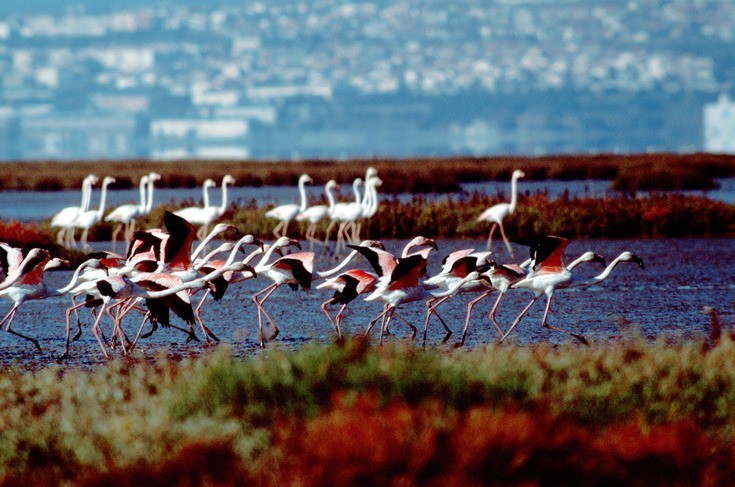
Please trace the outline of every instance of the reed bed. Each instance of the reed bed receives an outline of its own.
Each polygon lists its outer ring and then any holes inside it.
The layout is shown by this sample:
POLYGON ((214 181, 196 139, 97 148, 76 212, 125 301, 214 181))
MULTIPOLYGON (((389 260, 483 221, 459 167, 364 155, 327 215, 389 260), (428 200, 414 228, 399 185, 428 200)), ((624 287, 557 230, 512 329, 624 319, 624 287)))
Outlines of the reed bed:
POLYGON ((594 179, 609 180, 622 192, 656 189, 708 189, 716 185, 712 178, 735 176, 735 155, 655 153, 649 154, 553 155, 533 157, 510 156, 397 159, 370 159, 343 161, 324 160, 292 161, 211 161, 190 160, 161 162, 147 160, 81 161, 64 162, 56 161, 15 162, 0 164, 0 190, 32 190, 49 191, 80 188, 82 179, 89 173, 115 176, 118 182, 112 187, 125 188, 134 187, 142 175, 154 170, 164 177, 156 184, 160 187, 197 187, 208 177, 219 181, 225 174, 233 174, 239 186, 279 185, 296 185, 300 173, 309 173, 319 185, 331 179, 349 181, 364 174, 368 165, 377 168, 384 182, 380 190, 391 194, 457 191, 459 183, 509 179, 513 169, 523 168, 527 180, 564 179, 594 179))
MULTIPOLYGON (((735 206, 703 197, 662 193, 638 198, 630 198, 623 196, 598 198, 588 197, 571 198, 563 196, 554 199, 542 194, 520 196, 516 212, 503 221, 507 235, 537 235, 550 234, 574 238, 669 237, 726 235, 735 232, 735 206)), ((417 195, 407 204, 395 198, 382 198, 377 214, 363 225, 362 238, 410 238, 418 234, 436 238, 481 238, 487 235, 489 223, 476 221, 479 214, 489 206, 508 199, 505 195, 489 196, 474 194, 433 200, 417 195)), ((270 206, 259 207, 254 201, 246 202, 233 202, 220 220, 235 224, 244 233, 248 233, 269 240, 277 221, 264 217, 270 206)), ((139 228, 161 228, 164 211, 178 209, 170 204, 156 207, 147 219, 141 221, 139 228)), ((101 224, 93 228, 91 239, 108 240, 111 232, 111 225, 101 224)), ((290 235, 298 238, 306 232, 307 224, 293 221, 290 225, 290 235)), ((322 221, 318 235, 323 236, 329 221, 322 221)))
POLYGON ((237 359, 223 346, 196 360, 159 356, 154 360, 120 361, 87 371, 52 366, 32 372, 14 369, 0 371, 0 485, 73 483, 77 485, 185 484, 328 485, 362 484, 451 485, 568 483, 572 484, 653 483, 721 486, 735 475, 735 371, 731 366, 735 343, 727 334, 718 342, 666 344, 639 340, 581 348, 575 345, 491 346, 471 351, 435 349, 426 352, 404 344, 377 348, 356 339, 341 345, 308 345, 294 352, 273 347, 253 358, 237 359))

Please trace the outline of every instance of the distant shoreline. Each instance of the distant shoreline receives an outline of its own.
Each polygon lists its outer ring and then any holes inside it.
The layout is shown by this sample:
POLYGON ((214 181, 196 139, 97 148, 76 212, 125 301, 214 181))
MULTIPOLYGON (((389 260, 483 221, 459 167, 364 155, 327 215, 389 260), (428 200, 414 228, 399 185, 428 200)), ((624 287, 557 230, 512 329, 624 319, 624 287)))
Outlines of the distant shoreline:
POLYGON ((117 178, 116 188, 133 188, 141 176, 153 170, 163 175, 158 187, 181 188, 198 187, 207 178, 219 179, 226 174, 233 174, 239 186, 266 186, 295 185, 299 175, 305 172, 311 175, 316 184, 323 184, 330 179, 344 181, 363 176, 368 166, 377 168, 384 183, 380 190, 388 194, 456 191, 460 183, 508 180, 513 169, 522 168, 526 174, 526 180, 543 180, 550 179, 573 180, 595 179, 612 181, 612 188, 622 191, 685 189, 712 189, 716 187, 713 178, 735 176, 735 155, 695 153, 689 154, 651 153, 647 154, 621 154, 521 156, 453 157, 402 159, 379 158, 342 161, 331 160, 277 161, 221 161, 187 160, 164 162, 147 160, 31 161, 7 162, 0 164, 0 190, 54 191, 80 188, 82 179, 88 174, 112 175, 117 178))

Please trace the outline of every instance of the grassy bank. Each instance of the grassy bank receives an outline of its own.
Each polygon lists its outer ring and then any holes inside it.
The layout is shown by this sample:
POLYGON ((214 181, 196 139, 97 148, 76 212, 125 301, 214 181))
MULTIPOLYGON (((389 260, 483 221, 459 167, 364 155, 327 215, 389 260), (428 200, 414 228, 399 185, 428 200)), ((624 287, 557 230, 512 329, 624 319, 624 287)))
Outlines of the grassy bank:
POLYGON ((309 345, 294 353, 272 349, 258 357, 234 360, 224 348, 198 361, 174 361, 161 356, 154 363, 116 362, 92 371, 64 370, 51 367, 39 371, 3 370, 0 375, 0 484, 9 485, 71 481, 78 485, 129 485, 144 479, 150 484, 251 483, 262 485, 341 485, 359 483, 403 483, 407 485, 471 485, 494 480, 503 483, 541 483, 563 478, 574 484, 647 483, 722 485, 735 474, 735 371, 731 366, 735 343, 727 336, 714 348, 695 343, 673 345, 636 342, 587 348, 572 346, 491 346, 483 350, 445 352, 398 346, 377 349, 355 341, 343 346, 309 345))
MULTIPOLYGON (((660 194, 638 198, 619 197, 599 198, 571 198, 567 197, 551 198, 543 194, 521 196, 515 213, 503 221, 507 235, 537 235, 550 234, 573 238, 671 237, 724 235, 735 232, 735 206, 697 196, 683 196, 679 194, 660 194)), ((404 204, 393 198, 382 198, 377 215, 363 225, 362 238, 409 238, 419 234, 436 238, 485 238, 490 226, 487 222, 476 222, 478 215, 489 206, 507 200, 507 196, 493 197, 476 194, 462 197, 450 197, 437 201, 428 200, 421 196, 415 196, 411 202, 404 204)), ((271 207, 260 207, 253 202, 233 202, 220 221, 232 222, 243 232, 270 240, 277 221, 265 218, 265 213, 271 207)), ((148 218, 139 223, 138 228, 161 228, 165 210, 176 210, 175 206, 163 205, 155 209, 148 218)), ((90 233, 92 240, 109 240, 112 229, 110 224, 100 223, 90 233)), ((290 235, 301 238, 308 224, 293 221, 290 225, 290 235)), ((323 236, 329 222, 325 221, 320 224, 318 235, 323 236)), ((50 233, 48 227, 40 226, 46 233, 50 233)))
POLYGON ((368 165, 377 168, 384 182, 380 190, 389 193, 451 192, 457 190, 459 183, 495 180, 508 181, 513 169, 522 168, 528 180, 565 179, 609 179, 615 188, 626 192, 647 189, 706 189, 714 187, 713 177, 735 176, 735 156, 730 155, 661 153, 647 154, 556 155, 533 157, 508 156, 405 159, 381 159, 338 161, 325 160, 296 162, 280 161, 267 162, 245 161, 191 161, 159 162, 143 160, 59 162, 21 162, 0 164, 0 190, 42 190, 79 189, 83 178, 90 173, 116 176, 118 188, 134 187, 141 176, 154 170, 164 176, 157 185, 161 187, 193 187, 201 185, 206 178, 220 179, 228 173, 234 176, 239 186, 296 185, 300 173, 309 173, 319 185, 333 178, 342 183, 364 175, 368 165))

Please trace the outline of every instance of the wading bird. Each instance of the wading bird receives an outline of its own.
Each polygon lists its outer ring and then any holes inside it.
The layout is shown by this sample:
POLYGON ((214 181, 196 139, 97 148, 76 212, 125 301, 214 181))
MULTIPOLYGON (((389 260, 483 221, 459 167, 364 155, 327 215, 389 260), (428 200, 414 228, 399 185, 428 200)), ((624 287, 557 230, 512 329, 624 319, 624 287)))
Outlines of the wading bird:
POLYGON ((642 268, 644 267, 643 260, 629 252, 625 252, 619 256, 600 274, 592 278, 576 278, 568 268, 563 265, 563 253, 570 241, 561 237, 548 236, 546 237, 534 237, 513 240, 523 245, 530 245, 534 265, 533 272, 523 279, 513 284, 511 288, 526 288, 534 292, 535 296, 531 301, 522 311, 501 339, 502 342, 518 324, 531 307, 544 293, 547 297, 547 301, 541 324, 545 327, 565 333, 575 338, 585 345, 589 342, 582 336, 548 324, 547 318, 553 293, 558 289, 592 285, 606 279, 614 268, 619 262, 628 261, 635 262, 642 268))
POLYGON ((305 212, 307 203, 304 185, 307 183, 311 184, 313 181, 311 177, 306 174, 302 174, 299 178, 298 183, 298 187, 300 195, 300 204, 286 204, 278 206, 266 212, 265 217, 272 218, 279 220, 279 222, 272 232, 276 238, 287 236, 288 226, 291 220, 295 218, 300 213, 305 212))
POLYGON ((78 215, 73 224, 75 228, 80 228, 83 230, 80 238, 80 242, 85 250, 89 250, 91 247, 87 242, 89 230, 95 225, 101 221, 105 212, 106 204, 107 189, 109 185, 115 182, 115 178, 108 176, 103 179, 101 187, 101 193, 99 207, 95 210, 88 210, 83 212, 78 215))
POLYGON ((83 179, 81 193, 81 202, 79 206, 66 207, 53 216, 50 225, 53 228, 60 227, 57 237, 57 241, 58 245, 70 248, 73 242, 74 230, 74 222, 79 215, 89 209, 91 198, 91 187, 98 182, 98 179, 93 173, 83 179))
POLYGON ((488 208, 478 217, 477 221, 483 222, 484 221, 491 222, 492 225, 488 235, 487 246, 487 250, 491 250, 492 244, 492 237, 496 228, 499 227, 503 239, 510 256, 513 257, 513 251, 504 231, 502 222, 504 218, 514 213, 517 205, 517 180, 525 175, 523 171, 519 170, 515 170, 512 174, 511 181, 511 199, 510 203, 499 203, 488 208))
POLYGON ((296 221, 300 222, 305 220, 309 222, 309 226, 305 234, 305 238, 310 242, 310 249, 313 248, 313 242, 321 243, 321 240, 315 237, 318 223, 328 217, 333 211, 335 204, 335 200, 331 190, 335 189, 339 190, 339 186, 334 179, 327 181, 325 188, 325 193, 328 201, 328 205, 315 205, 307 208, 296 216, 296 221))

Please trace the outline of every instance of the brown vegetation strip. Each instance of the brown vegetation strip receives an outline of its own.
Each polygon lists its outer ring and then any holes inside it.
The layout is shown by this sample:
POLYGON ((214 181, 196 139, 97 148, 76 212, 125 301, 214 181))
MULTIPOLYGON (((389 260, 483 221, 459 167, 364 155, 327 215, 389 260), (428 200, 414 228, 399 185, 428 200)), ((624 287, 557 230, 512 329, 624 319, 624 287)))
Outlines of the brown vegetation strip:
POLYGON ((252 161, 209 161, 189 160, 170 162, 141 160, 56 162, 14 162, 0 164, 0 190, 55 190, 80 188, 82 179, 89 173, 116 176, 118 188, 134 187, 141 176, 153 170, 163 175, 158 187, 193 187, 201 185, 206 178, 218 180, 227 173, 233 175, 240 186, 295 185, 300 174, 306 172, 314 178, 315 184, 323 184, 331 178, 343 183, 364 175, 368 165, 377 168, 384 183, 380 190, 389 193, 420 192, 447 192, 456 190, 459 183, 509 179, 513 169, 523 168, 527 180, 566 179, 600 179, 614 181, 614 186, 624 192, 639 189, 658 189, 711 188, 715 177, 735 176, 735 155, 655 153, 647 154, 554 155, 534 157, 508 156, 399 159, 372 159, 345 161, 315 160, 297 162, 281 161, 264 162, 252 161))

